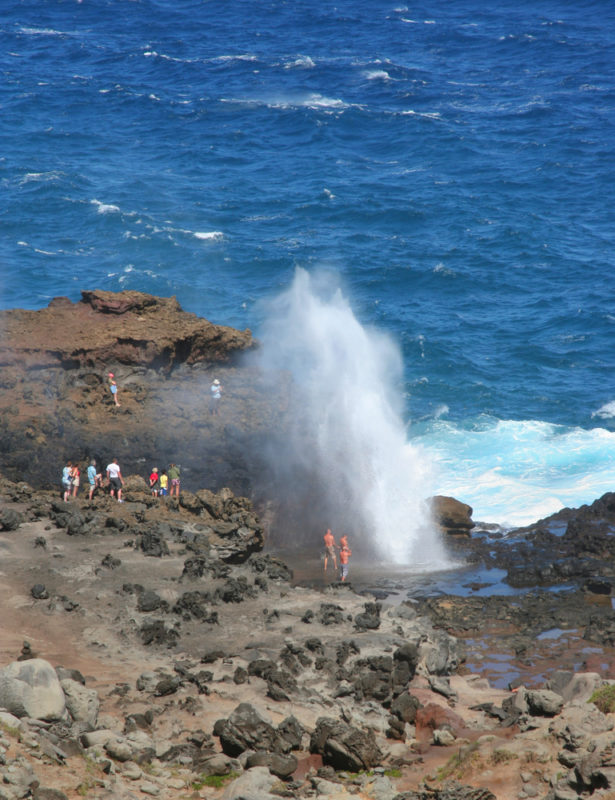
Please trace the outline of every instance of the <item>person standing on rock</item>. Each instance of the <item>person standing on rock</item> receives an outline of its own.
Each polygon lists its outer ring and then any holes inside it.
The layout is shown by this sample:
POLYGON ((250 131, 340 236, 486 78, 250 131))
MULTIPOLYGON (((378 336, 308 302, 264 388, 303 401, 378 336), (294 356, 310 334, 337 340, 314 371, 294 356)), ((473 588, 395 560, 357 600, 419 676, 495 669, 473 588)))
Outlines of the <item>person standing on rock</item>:
POLYGON ((164 497, 168 496, 168 478, 167 473, 163 470, 159 480, 160 484, 159 496, 164 497))
POLYGON ((78 464, 75 464, 72 469, 71 474, 71 478, 72 496, 77 497, 78 492, 80 484, 80 472, 78 464))
POLYGON ((170 496, 179 497, 180 485, 180 471, 179 467, 175 463, 171 463, 167 472, 168 478, 170 482, 170 496))
POLYGON ((90 463, 87 469, 87 476, 89 484, 89 490, 88 499, 90 502, 93 498, 94 492, 96 488, 102 485, 102 477, 100 473, 97 473, 96 466, 96 461, 93 459, 90 463))
POLYGON ((342 582, 345 582, 348 574, 349 566, 349 559, 352 554, 352 552, 348 545, 347 538, 348 537, 344 536, 340 539, 341 546, 339 555, 340 559, 340 578, 342 582))
POLYGON ((116 493, 118 502, 123 502, 122 497, 122 488, 124 484, 117 458, 114 458, 110 464, 106 467, 106 474, 110 484, 110 494, 113 498, 116 493))
POLYGON ((211 415, 217 415, 219 410, 219 404, 221 399, 221 395, 222 387, 219 380, 216 378, 213 382, 210 388, 211 398, 211 415))
POLYGON ((335 540, 329 528, 327 530, 323 538, 324 538, 325 549, 324 556, 324 571, 326 574, 328 563, 328 559, 332 558, 334 570, 337 571, 337 562, 335 550, 335 540))
POLYGON ((65 466, 62 471, 62 479, 63 499, 66 503, 71 493, 72 463, 68 460, 65 466))
POLYGON ((120 408, 120 404, 118 400, 118 388, 113 373, 109 371, 108 375, 109 383, 109 387, 116 406, 120 408))
POLYGON ((158 468, 154 467, 149 477, 149 483, 151 491, 153 497, 158 496, 159 480, 158 468))

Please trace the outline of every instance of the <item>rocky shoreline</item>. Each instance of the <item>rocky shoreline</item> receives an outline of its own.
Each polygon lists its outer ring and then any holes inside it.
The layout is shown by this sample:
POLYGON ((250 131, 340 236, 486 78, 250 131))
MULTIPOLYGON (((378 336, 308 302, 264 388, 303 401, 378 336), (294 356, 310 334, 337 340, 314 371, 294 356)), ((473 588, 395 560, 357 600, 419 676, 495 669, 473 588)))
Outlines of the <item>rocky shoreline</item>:
POLYGON ((142 477, 129 476, 122 505, 103 494, 90 503, 79 498, 63 504, 56 494, 5 480, 0 483, 0 540, 3 610, 0 685, 0 797, 71 798, 295 797, 372 798, 376 800, 439 798, 612 797, 615 766, 612 762, 615 714, 588 701, 599 689, 608 700, 613 683, 605 678, 613 664, 606 622, 614 623, 611 604, 586 604, 588 592, 534 592, 520 597, 428 597, 391 604, 337 582, 312 588, 294 585, 292 569, 263 548, 263 529, 249 502, 227 491, 186 493, 166 504, 152 498, 142 477), (470 666, 468 638, 483 637, 485 659, 498 641, 519 659, 533 659, 540 649, 537 632, 554 625, 576 626, 579 614, 589 613, 569 670, 556 656, 548 673, 534 671, 534 679, 497 689, 483 676, 480 662, 470 666), (600 640, 610 668, 586 671, 582 653, 600 640))
POLYGON ((238 357, 257 346, 250 337, 185 314, 174 302, 135 293, 85 292, 82 304, 58 299, 42 312, 3 312, 1 415, 0 542, 0 800, 152 797, 269 800, 276 797, 391 800, 474 800, 615 798, 615 613, 613 609, 615 494, 580 509, 566 509, 523 530, 508 532, 474 525, 469 507, 451 498, 433 498, 432 513, 446 534, 449 550, 464 564, 481 566, 486 580, 466 583, 458 595, 417 587, 360 584, 328 580, 300 554, 280 560, 270 537, 266 506, 241 495, 252 488, 255 446, 284 423, 261 393, 256 372, 238 357), (63 459, 97 457, 100 464, 118 454, 126 480, 122 505, 103 492, 62 502, 56 477, 63 459), (153 498, 143 478, 143 464, 175 460, 182 452, 182 491, 179 498, 153 498), (231 390, 223 419, 203 414, 203 389, 216 373, 231 390), (117 413, 102 378, 110 367, 119 374, 123 400, 117 413), (498 595, 492 571, 507 591, 498 595))

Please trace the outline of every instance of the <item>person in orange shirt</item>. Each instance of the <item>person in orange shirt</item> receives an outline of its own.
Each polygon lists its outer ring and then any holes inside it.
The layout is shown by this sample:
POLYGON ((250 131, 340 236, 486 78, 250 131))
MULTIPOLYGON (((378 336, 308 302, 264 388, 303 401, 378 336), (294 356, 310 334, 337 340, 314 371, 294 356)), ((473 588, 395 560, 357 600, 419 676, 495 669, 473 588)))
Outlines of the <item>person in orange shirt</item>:
POLYGON ((337 562, 335 550, 335 540, 329 528, 324 535, 325 552, 324 555, 324 572, 326 573, 329 557, 332 558, 334 569, 337 570, 337 562))
POLYGON ((352 552, 348 545, 346 536, 343 536, 340 540, 341 545, 339 554, 340 558, 340 577, 342 582, 346 581, 349 567, 348 565, 349 559, 352 554, 352 552))

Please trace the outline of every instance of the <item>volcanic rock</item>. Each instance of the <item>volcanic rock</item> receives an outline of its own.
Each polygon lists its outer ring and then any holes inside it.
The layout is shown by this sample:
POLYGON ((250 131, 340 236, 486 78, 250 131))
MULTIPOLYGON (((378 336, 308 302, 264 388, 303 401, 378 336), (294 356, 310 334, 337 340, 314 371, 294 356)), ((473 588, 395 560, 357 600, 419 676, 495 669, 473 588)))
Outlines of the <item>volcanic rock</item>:
POLYGON ((444 532, 451 535, 460 535, 467 536, 475 525, 471 517, 473 509, 470 506, 451 497, 443 496, 435 496, 430 499, 429 504, 433 518, 444 532))

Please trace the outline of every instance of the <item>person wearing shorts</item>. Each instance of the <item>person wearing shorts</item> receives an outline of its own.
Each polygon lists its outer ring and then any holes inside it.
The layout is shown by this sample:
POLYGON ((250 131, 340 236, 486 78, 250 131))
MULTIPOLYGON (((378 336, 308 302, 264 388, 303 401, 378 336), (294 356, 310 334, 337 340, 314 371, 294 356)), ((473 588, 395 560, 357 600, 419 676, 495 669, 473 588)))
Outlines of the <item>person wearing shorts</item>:
POLYGON ((180 469, 176 464, 171 463, 167 472, 170 485, 170 496, 174 496, 179 497, 180 483, 180 469))
POLYGON ((89 492, 88 499, 91 501, 93 498, 94 492, 97 487, 101 485, 102 481, 102 477, 99 472, 98 474, 96 468, 96 461, 92 460, 89 465, 87 469, 87 475, 89 486, 89 492))
POLYGON ((71 486, 72 464, 70 461, 68 461, 62 471, 62 483, 63 499, 66 503, 71 493, 71 486))
POLYGON ((118 502, 123 502, 122 497, 122 488, 124 484, 117 458, 114 458, 111 463, 107 467, 106 474, 110 484, 110 493, 111 497, 117 496, 118 502))
POLYGON ((77 496, 80 484, 80 472, 79 468, 77 464, 74 464, 71 475, 72 496, 75 497, 77 496))
MULTIPOLYGON (((349 559, 352 553, 348 545, 346 540, 341 546, 339 555, 340 559, 340 578, 342 582, 345 582, 348 575, 349 563, 349 559)), ((343 539, 347 539, 344 536, 343 539)))
POLYGON ((168 476, 164 470, 160 476, 159 482, 160 486, 159 492, 159 496, 164 497, 168 496, 168 476))
POLYGON ((325 549, 324 556, 324 572, 326 573, 329 558, 332 559, 334 568, 337 572, 337 562, 335 550, 335 540, 329 528, 327 530, 323 538, 324 538, 325 549))

